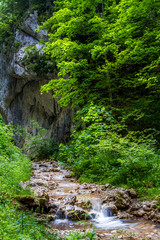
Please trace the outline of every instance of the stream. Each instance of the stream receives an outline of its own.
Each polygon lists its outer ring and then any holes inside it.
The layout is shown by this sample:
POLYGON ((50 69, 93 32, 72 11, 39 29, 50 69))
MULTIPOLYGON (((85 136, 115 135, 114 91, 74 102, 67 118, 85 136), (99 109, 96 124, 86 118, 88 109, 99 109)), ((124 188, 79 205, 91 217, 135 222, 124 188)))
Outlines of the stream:
POLYGON ((70 177, 70 170, 60 166, 55 161, 49 162, 42 161, 40 162, 35 162, 33 168, 33 173, 29 184, 31 189, 37 197, 46 196, 47 202, 52 208, 48 214, 53 231, 57 231, 63 235, 72 230, 80 229, 82 231, 86 231, 86 229, 94 228, 97 233, 98 239, 127 239, 150 240, 148 239, 156 240, 160 239, 160 227, 151 221, 142 218, 126 219, 118 219, 112 208, 103 204, 103 200, 105 197, 108 190, 108 186, 92 184, 80 184, 74 178, 70 177))

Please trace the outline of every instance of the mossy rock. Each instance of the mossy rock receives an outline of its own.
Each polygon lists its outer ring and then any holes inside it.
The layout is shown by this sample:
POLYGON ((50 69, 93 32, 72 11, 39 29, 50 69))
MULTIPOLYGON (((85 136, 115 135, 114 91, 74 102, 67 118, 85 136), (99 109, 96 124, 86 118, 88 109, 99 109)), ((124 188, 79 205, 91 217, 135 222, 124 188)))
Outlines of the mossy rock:
POLYGON ((30 195, 17 195, 15 198, 18 202, 22 204, 26 207, 30 209, 34 209, 34 210, 39 207, 39 205, 35 197, 34 197, 30 195))

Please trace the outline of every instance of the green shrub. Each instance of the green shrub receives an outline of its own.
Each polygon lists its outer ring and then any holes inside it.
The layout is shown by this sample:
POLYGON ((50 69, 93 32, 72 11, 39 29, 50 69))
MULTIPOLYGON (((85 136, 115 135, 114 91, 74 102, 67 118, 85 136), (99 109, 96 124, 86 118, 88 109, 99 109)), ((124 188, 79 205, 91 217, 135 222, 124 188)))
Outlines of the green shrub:
POLYGON ((50 61, 47 57, 47 55, 41 50, 43 49, 39 49, 34 45, 30 45, 25 49, 26 53, 22 61, 22 63, 26 69, 30 71, 30 70, 36 73, 38 77, 39 76, 43 76, 47 74, 52 73, 54 72, 56 67, 55 68, 55 63, 50 61))
POLYGON ((90 240, 97 239, 96 236, 96 232, 92 232, 91 230, 91 232, 83 233, 79 231, 71 231, 69 236, 65 236, 65 239, 68 240, 86 240, 86 239, 90 240))
POLYGON ((0 125, 0 179, 1 185, 0 190, 0 194, 14 194, 19 192, 22 190, 20 185, 20 181, 26 181, 29 179, 31 170, 31 165, 30 161, 27 157, 22 154, 21 150, 14 145, 13 130, 11 125, 5 125, 1 120, 0 125))
POLYGON ((52 157, 50 156, 56 157, 58 153, 58 145, 53 139, 47 138, 48 133, 47 129, 40 127, 38 123, 34 121, 31 121, 31 122, 36 133, 36 135, 35 136, 28 134, 26 144, 24 145, 24 149, 28 154, 31 158, 48 159, 46 158, 52 157))
POLYGON ((37 219, 36 215, 30 212, 24 211, 20 211, 16 206, 12 205, 8 200, 4 201, 0 203, 0 220, 1 218, 0 225, 0 233, 1 239, 6 240, 14 239, 15 240, 23 240, 21 239, 30 240, 40 239, 43 240, 52 240, 59 239, 55 234, 51 234, 49 230, 48 228, 47 230, 47 223, 45 224, 40 224, 38 219, 37 219))
POLYGON ((84 116, 80 117, 83 122, 81 127, 80 124, 72 135, 72 141, 67 145, 61 144, 58 159, 72 166, 73 175, 78 176, 79 181, 86 182, 109 183, 120 186, 133 187, 143 194, 147 192, 150 188, 158 189, 160 185, 160 178, 159 174, 160 168, 160 164, 159 159, 160 155, 154 146, 156 142, 152 139, 139 137, 138 139, 128 132, 125 126, 121 125, 112 117, 112 112, 107 110, 103 107, 93 106, 91 105, 85 112, 84 116))

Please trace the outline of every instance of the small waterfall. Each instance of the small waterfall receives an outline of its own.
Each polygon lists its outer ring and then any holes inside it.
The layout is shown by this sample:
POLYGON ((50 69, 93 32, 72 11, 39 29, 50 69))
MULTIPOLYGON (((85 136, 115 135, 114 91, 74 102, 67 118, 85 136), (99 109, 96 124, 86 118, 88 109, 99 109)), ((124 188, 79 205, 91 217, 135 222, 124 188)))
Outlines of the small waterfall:
POLYGON ((102 205, 102 203, 100 199, 98 198, 93 200, 92 201, 92 209, 90 213, 93 218, 92 220, 93 220, 95 226, 102 229, 111 229, 115 228, 124 227, 125 224, 121 221, 114 218, 113 215, 112 209, 108 204, 108 207, 105 203, 105 205, 102 205))

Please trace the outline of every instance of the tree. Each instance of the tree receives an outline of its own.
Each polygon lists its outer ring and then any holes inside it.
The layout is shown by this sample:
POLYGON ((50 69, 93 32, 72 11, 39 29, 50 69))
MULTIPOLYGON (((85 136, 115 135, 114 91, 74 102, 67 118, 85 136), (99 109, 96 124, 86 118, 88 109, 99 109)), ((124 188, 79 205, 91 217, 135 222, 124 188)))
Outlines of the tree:
POLYGON ((115 108, 122 108, 125 115, 125 121, 133 127, 132 121, 135 121, 135 129, 142 129, 149 128, 153 112, 155 112, 156 126, 159 130, 157 117, 159 113, 157 102, 159 98, 159 84, 160 80, 159 69, 160 53, 159 24, 160 20, 159 13, 160 2, 157 0, 139 0, 103 1, 99 0, 81 1, 62 1, 55 1, 55 11, 52 17, 45 22, 42 26, 49 32, 49 40, 46 44, 44 51, 56 62, 59 73, 59 78, 51 80, 48 84, 42 87, 42 91, 54 90, 54 97, 60 98, 59 103, 64 106, 69 104, 83 106, 89 102, 93 102, 108 105, 115 108), (144 120, 144 124, 140 123, 144 120))
MULTIPOLYGON (((60 78, 56 80, 50 81, 48 85, 43 87, 43 92, 53 88, 55 97, 61 97, 60 104, 67 105, 71 100, 73 105, 78 104, 83 104, 85 100, 90 101, 96 98, 101 98, 101 89, 99 85, 103 84, 103 81, 100 81, 101 75, 99 68, 99 64, 105 64, 106 55, 97 62, 95 55, 92 51, 94 51, 96 44, 101 42, 109 21, 104 19, 105 14, 110 15, 112 14, 109 4, 113 4, 114 0, 109 2, 104 6, 100 0, 91 0, 89 1, 63 1, 55 2, 57 10, 50 19, 45 22, 43 26, 50 34, 50 39, 45 48, 46 53, 52 57, 53 61, 56 61, 60 78)), ((108 79, 103 87, 106 88, 108 92, 111 91, 110 82, 108 79)), ((104 97, 109 98, 109 94, 107 92, 104 97)))

